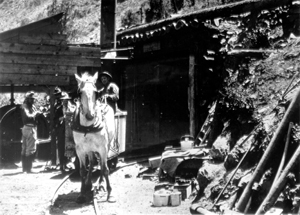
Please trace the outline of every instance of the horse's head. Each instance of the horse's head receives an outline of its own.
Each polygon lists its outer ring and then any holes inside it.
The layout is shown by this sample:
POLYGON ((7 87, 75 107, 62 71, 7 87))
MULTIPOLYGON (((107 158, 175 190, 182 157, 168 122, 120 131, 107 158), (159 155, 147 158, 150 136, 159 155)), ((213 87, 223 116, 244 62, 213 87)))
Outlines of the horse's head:
POLYGON ((93 77, 88 73, 83 73, 81 77, 76 74, 75 75, 78 84, 78 88, 81 94, 81 100, 82 112, 85 116, 87 120, 93 120, 96 114, 95 110, 96 104, 96 94, 97 90, 96 83, 98 76, 98 72, 96 72, 93 77))

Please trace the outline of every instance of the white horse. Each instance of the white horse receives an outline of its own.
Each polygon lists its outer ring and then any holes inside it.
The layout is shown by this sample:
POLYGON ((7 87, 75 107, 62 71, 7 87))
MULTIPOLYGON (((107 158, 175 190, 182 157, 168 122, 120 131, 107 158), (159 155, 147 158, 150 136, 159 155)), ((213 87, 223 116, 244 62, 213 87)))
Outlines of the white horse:
POLYGON ((109 169, 107 163, 108 151, 111 144, 115 137, 114 111, 109 105, 98 102, 96 98, 97 89, 95 85, 98 77, 98 72, 93 76, 87 73, 83 73, 80 78, 76 73, 75 76, 78 83, 78 88, 81 94, 80 100, 80 104, 75 112, 74 116, 73 127, 72 125, 74 139, 76 146, 76 152, 80 162, 81 188, 81 192, 77 200, 78 203, 83 203, 87 201, 87 194, 91 193, 92 187, 92 174, 94 154, 100 162, 101 171, 99 185, 100 186, 103 180, 103 175, 105 178, 107 187, 107 201, 111 202, 115 201, 110 196, 112 189, 109 180, 109 169), (89 170, 87 171, 87 158, 88 156, 89 170))

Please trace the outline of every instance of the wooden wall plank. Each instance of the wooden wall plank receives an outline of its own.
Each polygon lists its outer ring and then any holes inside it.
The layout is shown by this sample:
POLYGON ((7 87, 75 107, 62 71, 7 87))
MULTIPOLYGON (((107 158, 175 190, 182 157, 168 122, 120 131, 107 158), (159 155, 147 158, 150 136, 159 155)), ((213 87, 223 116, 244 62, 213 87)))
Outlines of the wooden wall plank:
POLYGON ((18 75, 14 74, 0 74, 0 83, 1 85, 18 84, 27 84, 46 85, 56 85, 60 86, 65 85, 69 85, 69 76, 64 76, 44 75, 36 75, 22 74, 18 75))
POLYGON ((47 75, 56 75, 54 74, 63 75, 74 75, 77 71, 77 67, 75 66, 69 66, 49 65, 45 65, 25 64, 0 64, 0 75, 1 73, 14 74, 25 74, 40 75, 38 74, 47 75))
POLYGON ((66 46, 67 44, 66 39, 66 35, 52 34, 36 34, 22 33, 15 37, 4 40, 7 42, 10 42, 28 44, 51 45, 66 46))
POLYGON ((59 46, 39 45, 21 44, 17 43, 0 43, 0 52, 5 53, 29 54, 33 54, 54 55, 66 55, 75 56, 96 57, 101 57, 101 52, 100 48, 93 47, 89 47, 67 46, 59 46))
POLYGON ((101 59, 99 58, 94 58, 67 56, 63 56, 41 55, 35 55, 9 54, 1 54, 0 52, 0 65, 1 63, 8 64, 26 64, 47 65, 60 65, 81 66, 101 67, 101 59))

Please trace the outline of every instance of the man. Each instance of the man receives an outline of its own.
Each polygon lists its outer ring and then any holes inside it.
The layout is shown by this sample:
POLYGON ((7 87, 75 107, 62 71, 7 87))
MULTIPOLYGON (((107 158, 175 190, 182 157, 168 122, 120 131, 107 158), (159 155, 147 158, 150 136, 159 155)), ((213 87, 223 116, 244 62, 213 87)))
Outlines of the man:
MULTIPOLYGON (((101 102, 105 102, 113 108, 115 114, 118 109, 117 104, 118 99, 119 101, 119 88, 115 83, 111 82, 112 80, 112 76, 109 72, 105 71, 100 74, 100 80, 103 86, 98 92, 99 96, 101 102)), ((111 153, 115 154, 115 150, 119 151, 119 144, 117 140, 115 138, 115 140, 110 147, 108 154, 109 158, 111 153)), ((118 156, 114 157, 116 158, 110 159, 107 164, 111 167, 117 164, 118 156)), ((117 133, 117 128, 116 131, 117 133)))
MULTIPOLYGON (((60 155, 62 160, 64 161, 63 169, 67 168, 71 168, 75 169, 74 165, 72 164, 71 160, 77 156, 76 154, 75 145, 71 128, 72 121, 73 117, 76 107, 71 102, 71 98, 68 94, 67 92, 62 91, 60 100, 62 100, 63 112, 64 117, 65 131, 64 130, 65 135, 65 139, 64 146, 66 148, 60 150, 62 153, 64 150, 64 158, 63 155, 60 155)), ((63 146, 58 146, 61 147, 63 146)))
POLYGON ((112 76, 109 72, 105 71, 100 74, 100 80, 103 86, 103 88, 102 88, 98 91, 100 100, 101 102, 105 102, 106 101, 108 105, 110 105, 113 109, 115 113, 117 109, 117 102, 119 98, 119 88, 115 83, 111 82, 112 80, 112 76))
POLYGON ((21 153, 22 161, 22 168, 24 173, 30 173, 32 168, 32 163, 34 159, 36 150, 37 138, 37 116, 42 113, 40 113, 34 105, 36 95, 34 91, 30 91, 25 94, 25 99, 21 108, 21 114, 23 123, 22 134, 22 149, 21 153))
POLYGON ((60 88, 56 87, 54 91, 55 102, 54 107, 54 120, 53 118, 54 124, 54 128, 55 136, 58 152, 58 156, 60 168, 61 171, 65 171, 65 164, 66 160, 64 155, 65 151, 65 123, 63 110, 62 99, 61 101, 62 96, 62 92, 60 88))

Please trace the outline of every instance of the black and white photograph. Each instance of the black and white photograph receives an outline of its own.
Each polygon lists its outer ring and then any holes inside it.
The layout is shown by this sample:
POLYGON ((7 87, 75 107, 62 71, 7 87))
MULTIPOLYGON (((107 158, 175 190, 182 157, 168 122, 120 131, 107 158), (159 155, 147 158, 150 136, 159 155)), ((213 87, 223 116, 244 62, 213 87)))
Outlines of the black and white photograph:
POLYGON ((300 0, 0 0, 0 215, 185 215, 189 214, 212 215, 300 215, 300 0))

